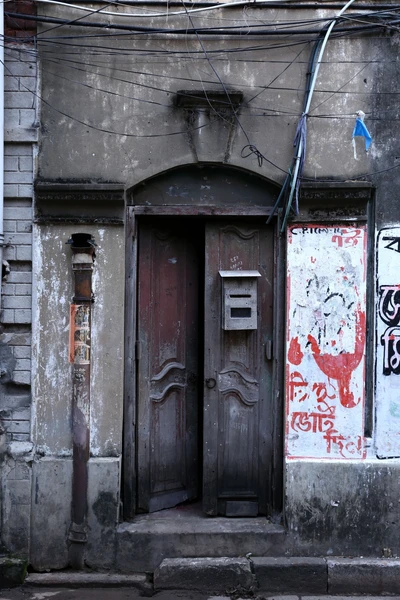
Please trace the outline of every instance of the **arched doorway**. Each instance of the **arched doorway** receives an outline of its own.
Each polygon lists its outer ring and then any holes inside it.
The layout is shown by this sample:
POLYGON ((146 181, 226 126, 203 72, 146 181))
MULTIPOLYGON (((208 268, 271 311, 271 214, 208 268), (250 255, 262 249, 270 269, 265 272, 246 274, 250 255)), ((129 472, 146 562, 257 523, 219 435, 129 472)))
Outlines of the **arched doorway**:
POLYGON ((153 512, 199 498, 207 515, 252 516, 269 514, 279 503, 281 470, 281 419, 277 398, 281 369, 279 358, 280 332, 277 301, 277 268, 279 250, 273 224, 267 226, 266 221, 279 191, 276 186, 255 175, 220 166, 178 168, 141 184, 128 193, 127 296, 127 358, 125 424, 125 500, 129 507, 125 516, 132 516, 134 512, 153 512))

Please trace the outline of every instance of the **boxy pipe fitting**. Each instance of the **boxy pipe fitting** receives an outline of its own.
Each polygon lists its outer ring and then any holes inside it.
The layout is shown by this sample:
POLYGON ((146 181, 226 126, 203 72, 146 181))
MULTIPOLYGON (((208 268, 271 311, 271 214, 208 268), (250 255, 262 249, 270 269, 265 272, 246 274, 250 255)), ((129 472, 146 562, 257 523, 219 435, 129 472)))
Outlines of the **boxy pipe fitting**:
POLYGON ((70 347, 69 351, 70 361, 73 365, 72 400, 73 475, 72 482, 71 523, 69 533, 69 559, 71 567, 78 569, 84 569, 84 550, 87 539, 87 513, 88 463, 90 451, 90 373, 91 351, 91 306, 93 301, 92 286, 92 274, 95 255, 95 242, 90 234, 78 233, 73 235, 68 242, 71 246, 72 254, 72 266, 74 274, 74 298, 71 307, 70 330, 70 347))

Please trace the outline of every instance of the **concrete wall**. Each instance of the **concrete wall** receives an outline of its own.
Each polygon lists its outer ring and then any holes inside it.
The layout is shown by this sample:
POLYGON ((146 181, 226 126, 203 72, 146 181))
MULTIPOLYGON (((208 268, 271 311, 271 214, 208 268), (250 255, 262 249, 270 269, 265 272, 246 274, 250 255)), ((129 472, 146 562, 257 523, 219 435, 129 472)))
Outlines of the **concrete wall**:
POLYGON ((119 512, 120 468, 122 449, 123 370, 124 245, 124 229, 118 226, 68 225, 35 225, 34 240, 34 306, 33 351, 33 439, 37 457, 34 467, 35 494, 32 498, 32 531, 31 562, 36 569, 61 568, 68 566, 68 546, 67 539, 71 516, 72 436, 71 432, 72 366, 68 361, 69 341, 69 311, 74 293, 73 288, 72 255, 68 241, 72 234, 81 232, 90 233, 97 244, 93 275, 94 304, 92 310, 92 355, 90 417, 90 452, 92 457, 89 468, 89 507, 90 545, 86 558, 92 566, 108 566, 112 558, 113 535, 119 512), (100 542, 105 552, 98 553, 100 542), (46 545, 40 543, 45 533, 46 545))
POLYGON ((30 432, 31 404, 31 375, 32 235, 32 210, 34 163, 38 133, 37 128, 37 106, 35 93, 37 89, 37 72, 36 55, 32 46, 5 46, 5 102, 4 193, 4 243, 3 259, 8 263, 9 272, 2 284, 0 350, 2 375, 0 381, 0 446, 1 484, 0 495, 1 517, 1 541, 4 547, 10 551, 25 556, 29 555, 30 533, 31 467, 33 458, 30 432))
POLYGON ((37 81, 36 68, 36 58, 31 47, 21 48, 21 50, 6 48, 5 85, 5 133, 4 190, 5 202, 4 217, 5 247, 2 258, 8 262, 10 271, 3 283, 2 290, 2 311, 1 315, 2 327, 1 342, 9 348, 10 356, 6 376, 1 387, 2 403, 1 407, 10 412, 2 414, 8 440, 27 441, 30 435, 30 361, 32 232, 33 164, 34 148, 38 130, 34 127, 36 119, 36 97, 29 90, 36 90, 37 81))
MULTIPOLYGON (((177 166, 202 163, 226 163, 261 175, 281 185, 292 157, 294 136, 302 107, 310 44, 289 45, 287 38, 205 37, 206 57, 197 37, 175 35, 151 37, 100 38, 90 42, 94 47, 59 46, 38 42, 41 65, 41 130, 36 181, 56 184, 119 183, 126 189, 158 173, 177 166), (221 90, 213 66, 227 87, 242 91, 245 99, 234 120, 207 108, 197 112, 176 106, 177 90, 221 90), (252 143, 269 159, 260 161, 245 147, 252 143)), ((33 433, 35 448, 33 474, 31 563, 38 569, 66 567, 70 512, 71 442, 71 367, 68 361, 69 307, 73 294, 68 238, 79 230, 93 235, 98 245, 94 272, 93 365, 91 409, 90 518, 92 532, 86 560, 91 566, 112 565, 114 524, 118 518, 122 428, 124 232, 121 226, 61 223, 50 219, 44 224, 35 224, 34 251, 33 433), (97 551, 99 543, 105 548, 101 558, 97 551), (45 535, 48 547, 40 543, 45 535)), ((340 435, 362 439, 358 455, 342 455, 344 443, 328 456, 326 439, 298 435, 285 464, 285 519, 293 539, 292 552, 380 554, 383 547, 399 553, 399 529, 395 511, 398 495, 396 446, 385 448, 383 439, 400 433, 396 418, 385 406, 386 394, 396 401, 397 367, 386 373, 376 371, 377 393, 370 387, 377 411, 373 437, 365 437, 363 405, 368 408, 363 387, 366 381, 364 346, 351 392, 361 402, 344 412, 337 388, 336 406, 343 416, 340 435)), ((366 229, 391 230, 394 238, 400 222, 398 151, 399 128, 397 98, 399 33, 382 33, 333 39, 328 43, 308 121, 307 157, 304 176, 315 181, 334 180, 346 181, 364 175, 376 189, 376 203, 366 229), (356 155, 351 141, 356 110, 364 111, 374 144, 366 155, 362 138, 356 140, 356 155)), ((8 375, 4 387, 8 442, 28 440, 29 394, 29 301, 26 293, 30 269, 31 151, 36 138, 34 102, 27 90, 35 83, 33 58, 13 55, 15 77, 10 79, 6 158, 8 201, 6 216, 10 246, 7 251, 12 268, 5 290, 3 309, 8 375)), ((245 17, 240 7, 213 13, 211 24, 229 26, 244 18, 249 23, 325 17, 337 13, 339 9, 300 10, 247 7, 245 17)), ((26 489, 30 487, 31 470, 12 470, 16 455, 28 467, 33 458, 29 444, 7 459, 7 468, 3 470, 4 520, 19 497, 26 507, 26 489), (11 490, 20 486, 24 491, 13 496, 11 490)), ((368 248, 360 255, 346 246, 341 259, 359 260, 352 283, 361 286, 362 306, 378 307, 376 290, 365 288, 365 267, 374 270, 374 248, 368 248)), ((307 355, 308 366, 301 375, 311 383, 328 385, 332 378, 318 379, 311 349, 305 340, 300 352, 307 355)), ((187 15, 165 19, 134 19, 139 26, 187 27, 187 15)), ((83 16, 69 7, 40 5, 42 14, 71 20, 83 16)), ((302 288, 298 260, 289 250, 288 263, 294 292, 302 288)), ((399 287, 396 267, 383 267, 380 285, 399 287)), ((348 337, 357 330, 355 309, 348 315, 348 337)), ((370 338, 376 353, 386 328, 370 338)), ((196 16, 196 27, 209 26, 210 15, 196 16)), ((71 31, 58 27, 50 36, 62 36, 71 31)), ((322 269, 326 247, 317 247, 322 269)), ((20 535, 22 549, 29 545, 25 533, 20 535)), ((74 33, 87 35, 87 29, 74 28, 74 33)), ((374 329, 376 319, 372 317, 367 327, 374 329)), ((307 412, 301 403, 294 412, 307 412)), ((4 539, 12 540, 11 526, 4 539)), ((390 306, 397 310, 397 295, 390 306)), ((340 349, 351 351, 347 341, 340 349)), ((106 18, 95 14, 94 21, 106 18)))
POLYGON ((290 538, 290 551, 295 555, 313 555, 366 556, 387 557, 399 555, 400 549, 398 534, 399 530, 399 496, 398 492, 399 460, 382 461, 372 457, 365 461, 308 461, 294 460, 288 461, 286 468, 286 516, 290 538))
MULTIPOLYGON (((146 178, 175 166, 203 162, 223 162, 258 173, 280 184, 291 161, 293 139, 302 104, 310 48, 308 44, 276 48, 278 38, 244 40, 208 37, 203 41, 209 56, 200 53, 197 36, 181 38, 177 35, 160 42, 161 49, 177 53, 161 58, 155 51, 155 39, 130 38, 127 51, 119 55, 123 43, 109 38, 110 58, 98 62, 87 50, 81 49, 80 65, 67 64, 55 48, 52 57, 43 55, 43 96, 52 108, 44 104, 38 175, 39 180, 73 182, 119 182, 127 188, 146 178), (245 101, 238 112, 239 123, 216 118, 212 110, 191 113, 176 105, 175 94, 180 90, 222 89, 208 58, 227 86, 243 92, 245 101), (245 147, 250 141, 269 159, 260 165, 255 155, 246 156, 245 147), (227 51, 242 47, 239 53, 217 54, 217 50, 227 51), (87 85, 92 89, 91 98, 87 99, 87 85)), ((396 166, 396 141, 398 137, 395 102, 389 92, 396 90, 398 33, 389 37, 384 34, 345 37, 330 40, 320 73, 308 121, 307 158, 304 175, 314 180, 334 179, 345 180, 396 166), (366 155, 363 138, 356 139, 356 154, 351 141, 357 109, 367 114, 366 123, 373 137, 372 150, 366 155)), ((341 498, 333 498, 330 487, 313 485, 316 472, 323 471, 327 480, 341 489, 340 477, 355 471, 360 485, 367 495, 379 485, 387 516, 393 493, 387 489, 389 477, 371 478, 376 459, 375 440, 364 436, 365 398, 365 334, 358 350, 360 356, 350 389, 344 393, 340 381, 318 371, 314 357, 300 318, 289 337, 305 338, 299 353, 308 355, 302 376, 312 385, 320 383, 335 404, 338 443, 331 441, 333 452, 329 453, 324 431, 315 439, 300 429, 290 438, 285 476, 285 515, 290 530, 302 540, 312 539, 315 552, 341 551, 378 552, 379 543, 369 543, 370 530, 361 530, 351 543, 340 543, 343 513, 332 509, 347 496, 343 489, 341 498), (306 497, 313 518, 303 518, 300 506, 306 497), (304 478, 300 487, 294 475, 297 467, 304 478), (355 406, 344 406, 351 395, 355 406), (332 507, 328 518, 325 506, 332 507)), ((378 228, 400 222, 400 209, 395 200, 399 174, 394 168, 389 175, 377 174, 368 178, 376 188, 376 220, 378 228)), ((374 290, 366 290, 365 272, 369 250, 361 239, 359 245, 349 246, 345 241, 339 261, 354 266, 353 288, 358 287, 357 304, 365 317, 365 303, 374 302, 374 290)), ((64 421, 57 432, 43 431, 49 421, 48 402, 39 401, 37 410, 43 425, 37 432, 38 443, 60 453, 69 445, 69 433, 64 424, 67 409, 59 399, 64 421)), ((336 352, 353 352, 360 332, 354 302, 349 304, 346 329, 336 352)), ((305 240, 301 239, 297 251, 288 255, 292 299, 310 274, 300 272, 305 240)), ((306 9, 299 11, 282 8, 273 12, 274 22, 327 16, 338 11, 306 9)), ((173 28, 188 24, 185 16, 169 19, 134 20, 139 25, 173 28)), ((213 24, 232 25, 243 16, 240 8, 213 14, 213 24)), ((271 20, 271 9, 246 8, 247 23, 271 20)), ((71 9, 53 6, 39 9, 48 15, 71 18, 71 9)), ((313 248, 309 249, 318 253, 322 278, 331 277, 324 270, 327 247, 313 248)), ((368 502, 358 502, 359 521, 367 519, 373 510, 368 502)), ((299 402, 287 422, 289 427, 294 413, 317 410, 316 406, 305 407, 299 402)), ((209 15, 196 16, 196 27, 209 25, 209 15)), ((92 45, 101 47, 105 40, 97 40, 92 45)), ((52 34, 63 35, 60 27, 52 34)), ((339 320, 344 316, 336 306, 339 320)), ((388 285, 397 285, 392 276, 388 285)), ((374 218, 366 226, 374 228, 374 218)), ((115 22, 126 23, 121 17, 115 22)))

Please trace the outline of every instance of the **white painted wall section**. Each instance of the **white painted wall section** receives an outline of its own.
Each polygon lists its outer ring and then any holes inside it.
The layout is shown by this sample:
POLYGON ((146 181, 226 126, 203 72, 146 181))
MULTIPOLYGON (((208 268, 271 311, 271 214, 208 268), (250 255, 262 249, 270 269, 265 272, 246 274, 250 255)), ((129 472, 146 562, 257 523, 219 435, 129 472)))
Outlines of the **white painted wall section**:
POLYGON ((291 226, 288 231, 287 257, 288 265, 287 294, 286 407, 286 458, 353 459, 365 459, 364 421, 365 389, 366 289, 366 228, 362 226, 330 226, 313 224, 291 226))
POLYGON ((377 300, 376 333, 376 434, 375 441, 378 458, 400 457, 400 310, 400 227, 382 229, 378 234, 377 243, 377 300))

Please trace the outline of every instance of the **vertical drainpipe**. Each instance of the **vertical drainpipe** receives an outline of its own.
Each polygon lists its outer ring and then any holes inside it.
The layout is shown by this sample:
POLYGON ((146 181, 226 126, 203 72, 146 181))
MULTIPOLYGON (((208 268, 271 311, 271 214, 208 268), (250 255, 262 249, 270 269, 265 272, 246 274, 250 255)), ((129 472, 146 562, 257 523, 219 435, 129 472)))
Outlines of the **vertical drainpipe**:
POLYGON ((92 277, 94 258, 94 242, 89 234, 80 234, 73 234, 69 241, 72 251, 72 266, 74 274, 74 296, 71 308, 70 335, 70 361, 73 365, 72 402, 72 426, 73 460, 71 522, 69 533, 69 559, 71 567, 75 569, 84 569, 84 563, 85 545, 87 541, 87 499, 88 477, 88 463, 90 451, 90 373, 91 351, 91 306, 93 301, 92 288, 92 277))

